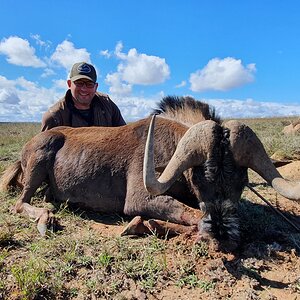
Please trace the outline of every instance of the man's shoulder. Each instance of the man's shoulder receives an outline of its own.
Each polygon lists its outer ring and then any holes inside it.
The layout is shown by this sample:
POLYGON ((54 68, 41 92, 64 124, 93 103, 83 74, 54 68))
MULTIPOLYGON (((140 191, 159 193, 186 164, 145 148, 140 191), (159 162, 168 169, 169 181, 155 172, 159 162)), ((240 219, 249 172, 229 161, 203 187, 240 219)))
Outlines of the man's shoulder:
POLYGON ((60 99, 48 109, 48 112, 54 114, 60 111, 62 111, 66 109, 67 109, 67 105, 65 97, 64 97, 60 99))
POLYGON ((114 102, 111 99, 108 94, 103 93, 99 92, 96 92, 93 102, 93 104, 94 108, 98 108, 108 110, 113 110, 115 106, 114 102))
POLYGON ((111 100, 108 94, 107 94, 100 92, 96 92, 95 96, 101 100, 110 101, 111 101, 111 100))

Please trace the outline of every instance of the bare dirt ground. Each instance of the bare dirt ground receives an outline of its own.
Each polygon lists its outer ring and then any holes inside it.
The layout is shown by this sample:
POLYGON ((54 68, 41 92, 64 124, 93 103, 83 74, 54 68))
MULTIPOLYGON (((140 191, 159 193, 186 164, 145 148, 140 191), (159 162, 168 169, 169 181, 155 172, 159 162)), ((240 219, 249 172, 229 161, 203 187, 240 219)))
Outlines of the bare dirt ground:
MULTIPOLYGON (((156 289, 155 293, 143 293, 134 282, 131 282, 130 291, 122 292, 119 299, 234 299, 238 300, 255 299, 279 299, 290 300, 300 299, 300 262, 299 255, 300 251, 299 238, 299 233, 287 223, 283 219, 277 224, 282 217, 276 214, 252 192, 246 188, 243 194, 243 203, 241 217, 241 224, 245 223, 243 242, 239 250, 235 253, 228 254, 211 250, 207 256, 197 261, 196 269, 198 277, 208 281, 216 283, 213 289, 206 290, 202 288, 179 288, 170 283, 156 289), (262 210, 271 216, 271 222, 261 223, 260 219, 262 210)), ((300 228, 300 204, 286 199, 277 194, 272 188, 268 187, 258 175, 250 173, 249 180, 253 187, 273 205, 282 212, 300 228)), ((172 246, 182 244, 189 248, 193 242, 193 237, 186 235, 181 235, 166 241, 170 250, 167 257, 169 266, 175 260, 181 260, 172 246)), ((300 161, 295 161, 278 169, 283 177, 292 180, 300 181, 300 161)), ((115 225, 107 225, 95 222, 90 226, 102 235, 112 236, 119 235, 124 227, 115 225)))

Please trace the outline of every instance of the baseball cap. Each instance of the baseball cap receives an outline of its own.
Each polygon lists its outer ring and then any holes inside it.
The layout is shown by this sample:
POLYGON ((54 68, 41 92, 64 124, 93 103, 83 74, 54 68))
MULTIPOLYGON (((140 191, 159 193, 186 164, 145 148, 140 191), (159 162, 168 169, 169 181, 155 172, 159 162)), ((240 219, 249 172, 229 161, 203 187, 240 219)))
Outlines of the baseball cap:
POLYGON ((78 62, 80 63, 75 63, 72 68, 70 74, 70 79, 71 81, 75 81, 82 78, 90 80, 94 82, 94 84, 97 80, 97 76, 96 71, 93 65, 90 64, 85 62, 78 62))

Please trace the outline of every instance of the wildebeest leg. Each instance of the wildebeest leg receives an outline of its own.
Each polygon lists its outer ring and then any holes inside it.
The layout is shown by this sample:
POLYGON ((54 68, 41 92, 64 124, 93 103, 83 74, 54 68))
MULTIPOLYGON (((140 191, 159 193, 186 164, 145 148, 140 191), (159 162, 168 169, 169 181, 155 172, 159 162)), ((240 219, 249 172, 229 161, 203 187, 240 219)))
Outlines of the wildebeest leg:
POLYGON ((187 225, 197 225, 202 218, 204 213, 199 209, 192 208, 184 204, 170 196, 157 196, 152 199, 147 200, 147 204, 145 208, 151 212, 152 218, 168 221, 178 224, 187 225))
POLYGON ((24 187, 22 193, 15 206, 15 211, 18 213, 24 212, 28 214, 32 218, 36 219, 38 229, 41 235, 45 235, 47 227, 50 223, 54 221, 53 215, 48 209, 35 207, 29 204, 32 197, 37 189, 47 177, 48 173, 48 163, 47 158, 43 159, 43 156, 37 151, 31 155, 27 163, 24 174, 24 187))
POLYGON ((152 233, 150 229, 147 225, 148 225, 144 219, 140 216, 137 216, 133 218, 124 229, 121 234, 121 236, 130 235, 139 235, 150 234, 152 233))
POLYGON ((132 180, 128 180, 127 194, 125 202, 124 213, 131 216, 141 216, 145 217, 149 219, 155 219, 172 222, 172 223, 186 225, 197 225, 203 216, 205 214, 199 209, 192 208, 182 203, 170 196, 162 195, 153 197, 148 194, 142 184, 142 181, 137 183, 136 179, 132 180))
POLYGON ((121 234, 121 236, 130 235, 135 235, 154 234, 161 237, 171 236, 175 236, 179 234, 196 232, 198 230, 196 225, 191 226, 183 225, 155 219, 145 220, 140 216, 135 216, 124 229, 121 234))
POLYGON ((31 205, 27 203, 23 203, 22 206, 22 211, 26 212, 29 216, 29 217, 34 219, 37 223, 37 229, 43 237, 46 233, 47 227, 53 224, 55 220, 52 212, 45 208, 38 208, 31 205))
POLYGON ((39 232, 43 235, 46 233, 47 225, 51 225, 54 220, 53 214, 48 209, 42 208, 37 208, 29 204, 32 196, 33 196, 38 187, 40 187, 43 181, 47 179, 49 170, 53 170, 53 165, 57 151, 63 146, 65 139, 64 134, 54 131, 48 131, 38 135, 25 145, 22 151, 22 158, 21 162, 22 164, 24 187, 21 195, 15 206, 15 211, 18 213, 24 212, 36 220, 39 232))
POLYGON ((147 221, 152 231, 159 236, 174 236, 185 233, 190 233, 197 232, 198 228, 196 225, 192 225, 188 226, 187 225, 177 224, 160 220, 151 219, 147 221))

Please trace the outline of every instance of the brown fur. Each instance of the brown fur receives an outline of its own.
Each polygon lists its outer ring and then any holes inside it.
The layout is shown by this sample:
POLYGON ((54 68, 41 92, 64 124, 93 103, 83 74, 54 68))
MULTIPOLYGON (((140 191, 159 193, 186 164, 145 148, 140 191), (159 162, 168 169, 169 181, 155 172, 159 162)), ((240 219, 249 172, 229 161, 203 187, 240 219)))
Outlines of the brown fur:
MULTIPOLYGON (((143 215, 149 217, 168 220, 189 225, 195 225, 201 216, 201 212, 188 207, 173 198, 162 196, 148 201, 149 196, 143 187, 142 172, 144 147, 149 119, 145 119, 125 126, 112 128, 100 127, 80 128, 60 127, 38 134, 24 146, 21 155, 21 162, 18 171, 24 174, 24 187, 23 192, 16 206, 16 211, 24 211, 23 204, 29 202, 35 191, 43 181, 47 181, 54 197, 59 201, 68 201, 69 204, 104 213, 117 213, 131 215, 143 215)), ((158 165, 165 166, 175 149, 178 141, 188 128, 182 124, 166 119, 160 119, 160 125, 157 131, 156 136, 161 146, 156 148, 159 155, 158 165)), ((16 167, 12 174, 10 169, 5 173, 2 185, 6 188, 10 185, 15 185, 16 174, 16 167)), ((191 200, 195 202, 195 196, 191 194, 186 202, 191 200)))
MULTIPOLYGON (((203 214, 199 209, 199 200, 184 177, 170 189, 168 195, 155 197, 151 197, 144 188, 142 176, 144 149, 145 142, 150 119, 145 119, 125 126, 112 128, 102 127, 77 128, 63 127, 58 127, 35 136, 23 147, 20 161, 6 171, 2 178, 2 188, 7 190, 9 186, 16 186, 22 177, 24 186, 23 191, 15 207, 17 212, 26 211, 28 215, 39 220, 49 218, 49 213, 31 206, 30 200, 36 190, 44 181, 48 182, 50 191, 54 198, 61 202, 68 201, 68 203, 82 208, 105 213, 117 213, 132 216, 138 215, 165 220, 179 224, 192 225, 197 225, 203 214)), ((156 159, 157 166, 163 169, 171 157, 180 139, 187 130, 187 126, 174 120, 160 118, 155 136, 157 143, 156 151, 158 159, 156 159)), ((198 108, 198 114, 203 118, 202 110, 198 108)), ((189 117, 190 111, 185 117, 189 117)), ((184 119, 184 113, 180 114, 184 119)))
POLYGON ((190 226, 198 225, 202 235, 211 234, 220 239, 232 240, 235 247, 240 237, 236 216, 236 206, 247 180, 247 166, 251 167, 270 182, 278 173, 270 163, 262 145, 253 132, 244 125, 234 121, 225 123, 228 129, 221 128, 220 121, 208 107, 190 98, 180 98, 179 101, 165 103, 160 112, 164 117, 157 118, 154 136, 155 144, 154 148, 155 166, 161 171, 166 167, 183 136, 197 148, 188 150, 195 162, 195 166, 185 171, 163 195, 151 196, 144 187, 142 174, 144 151, 150 121, 150 117, 121 127, 96 127, 82 128, 58 127, 38 134, 22 148, 21 161, 6 171, 2 179, 2 188, 7 190, 9 186, 15 186, 22 182, 24 188, 15 208, 16 212, 25 211, 29 216, 38 220, 38 229, 43 234, 47 223, 51 222, 52 215, 49 211, 31 206, 30 201, 36 190, 44 181, 48 182, 50 191, 54 198, 60 202, 68 201, 68 204, 103 213, 115 213, 157 219, 190 226), (186 135, 189 125, 195 122, 202 125, 192 127, 197 128, 210 126, 211 130, 199 132, 199 140, 186 135), (201 147, 207 149, 204 158, 200 161, 198 156, 201 147), (263 167, 261 171, 255 169, 261 166, 263 167), (212 121, 203 121, 206 117, 212 121), (203 212, 200 206, 205 208, 203 212))
POLYGON ((18 187, 22 189, 23 188, 22 179, 23 175, 21 167, 21 161, 16 161, 16 162, 9 166, 5 171, 1 178, 0 185, 0 191, 4 192, 8 192, 9 191, 13 188, 18 187))

